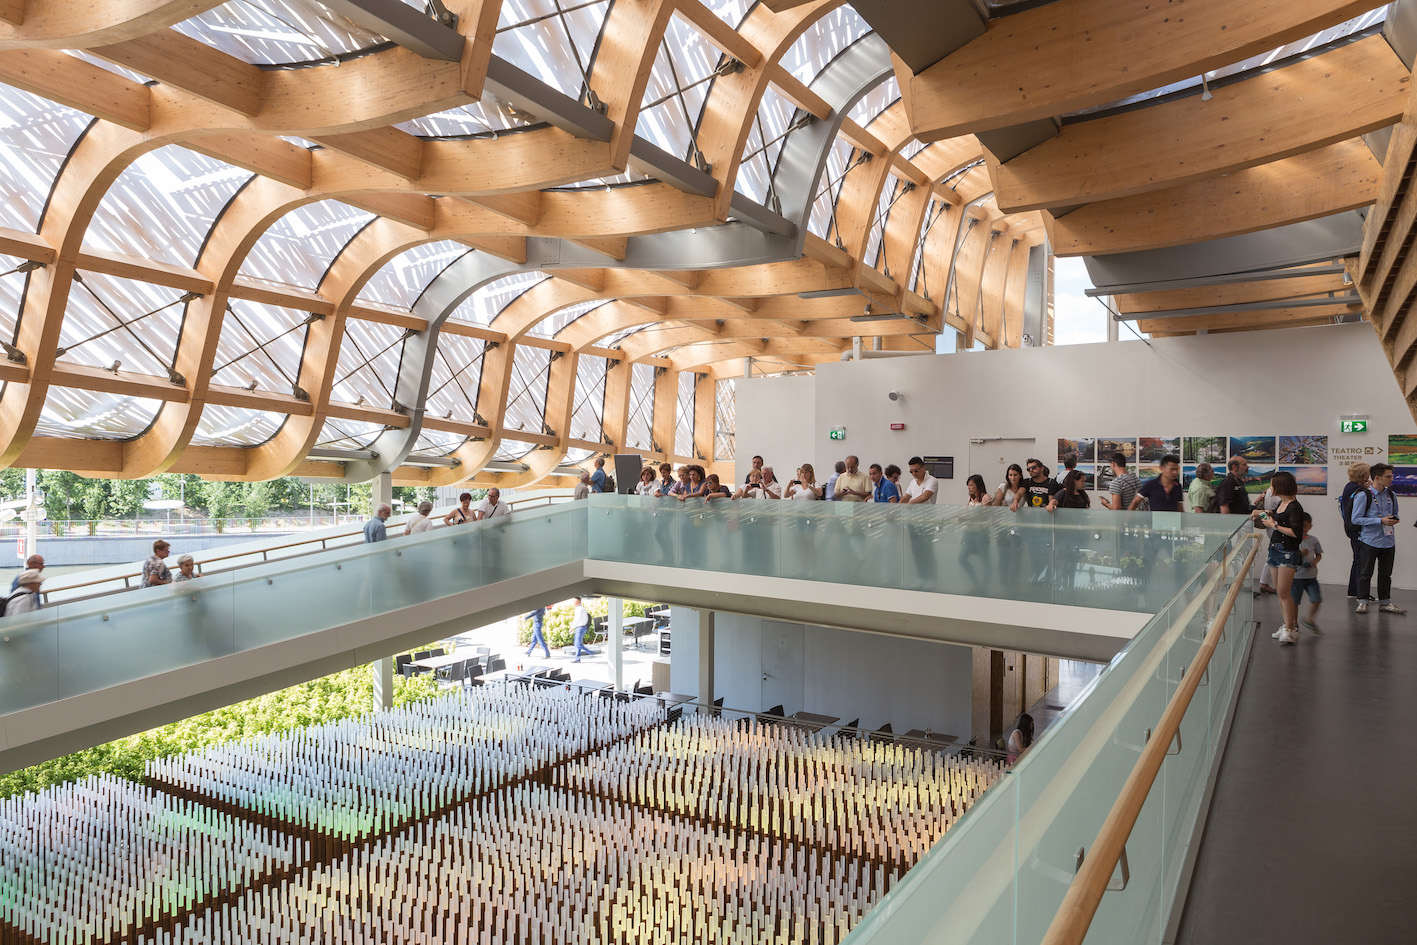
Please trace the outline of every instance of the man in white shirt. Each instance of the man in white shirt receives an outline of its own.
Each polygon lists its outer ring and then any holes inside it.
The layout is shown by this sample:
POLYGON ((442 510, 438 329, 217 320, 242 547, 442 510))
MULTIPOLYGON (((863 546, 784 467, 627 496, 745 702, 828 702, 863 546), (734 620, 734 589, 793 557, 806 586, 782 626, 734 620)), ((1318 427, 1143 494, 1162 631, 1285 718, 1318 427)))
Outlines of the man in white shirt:
POLYGON ((870 477, 860 471, 858 457, 852 455, 845 458, 845 470, 837 478, 833 498, 839 501, 854 502, 868 501, 872 498, 873 488, 870 477))
POLYGON ((592 490, 592 480, 591 473, 582 469, 578 483, 575 488, 573 494, 573 500, 582 500, 587 499, 592 490))
POLYGON ((479 521, 500 516, 509 515, 511 511, 509 504, 501 501, 500 496, 500 491, 494 487, 488 491, 487 495, 477 508, 475 520, 479 521))
POLYGON ((781 499, 782 489, 781 483, 775 477, 772 466, 764 466, 762 470, 762 478, 763 490, 766 496, 775 499, 781 499))
POLYGON ((23 571, 15 582, 17 589, 6 600, 3 605, 3 615, 8 616, 37 610, 41 606, 39 594, 43 578, 39 570, 31 568, 23 571))
POLYGON ((584 638, 589 629, 590 618, 580 596, 573 599, 574 607, 572 619, 572 629, 574 634, 575 654, 573 662, 580 663, 582 655, 595 655, 595 652, 585 645, 584 638))
POLYGON ((926 469, 921 458, 917 456, 909 460, 908 468, 913 480, 905 486, 905 502, 909 504, 936 504, 938 489, 938 482, 926 469))

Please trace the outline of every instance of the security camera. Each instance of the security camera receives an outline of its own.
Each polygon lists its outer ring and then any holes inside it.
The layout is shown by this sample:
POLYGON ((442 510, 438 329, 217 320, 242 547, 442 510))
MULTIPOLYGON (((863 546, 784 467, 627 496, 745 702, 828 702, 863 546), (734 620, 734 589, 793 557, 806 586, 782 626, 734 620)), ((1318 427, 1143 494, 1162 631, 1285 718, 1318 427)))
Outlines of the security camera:
POLYGON ((887 397, 893 402, 898 402, 903 399, 903 394, 895 390, 890 390, 887 397))

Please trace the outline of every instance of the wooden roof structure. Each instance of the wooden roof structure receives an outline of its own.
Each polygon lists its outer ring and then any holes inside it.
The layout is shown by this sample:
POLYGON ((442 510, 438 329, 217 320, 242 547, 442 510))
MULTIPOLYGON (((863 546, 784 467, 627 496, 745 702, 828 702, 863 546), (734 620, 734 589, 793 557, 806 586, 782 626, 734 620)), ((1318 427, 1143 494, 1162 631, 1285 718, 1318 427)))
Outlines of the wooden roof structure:
POLYGON ((801 370, 842 356, 861 335, 886 349, 933 350, 936 334, 955 331, 964 346, 1018 346, 1043 247, 1086 258, 1101 292, 1153 334, 1311 323, 1363 314, 1340 266, 1356 211, 1378 200, 1387 135, 1407 104, 1411 58, 1401 55, 1401 5, 1310 0, 1188 0, 1184 18, 1135 0, 814 2, 726 0, 226 0, 0 0, 0 347, 0 462, 128 478, 175 470, 244 481, 290 474, 360 480, 387 470, 402 484, 537 483, 603 452, 709 464, 732 459, 732 380, 745 372, 801 370), (1265 235, 1292 249, 1266 255, 1265 235))

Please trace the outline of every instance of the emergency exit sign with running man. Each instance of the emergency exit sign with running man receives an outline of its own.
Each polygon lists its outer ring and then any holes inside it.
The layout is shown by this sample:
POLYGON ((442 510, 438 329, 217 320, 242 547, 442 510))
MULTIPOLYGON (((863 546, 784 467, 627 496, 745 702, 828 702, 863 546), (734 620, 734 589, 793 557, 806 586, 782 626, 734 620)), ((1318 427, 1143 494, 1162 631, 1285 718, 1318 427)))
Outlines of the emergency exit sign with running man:
POLYGON ((1340 424, 1342 433, 1364 433, 1368 432, 1368 419, 1341 419, 1340 424))

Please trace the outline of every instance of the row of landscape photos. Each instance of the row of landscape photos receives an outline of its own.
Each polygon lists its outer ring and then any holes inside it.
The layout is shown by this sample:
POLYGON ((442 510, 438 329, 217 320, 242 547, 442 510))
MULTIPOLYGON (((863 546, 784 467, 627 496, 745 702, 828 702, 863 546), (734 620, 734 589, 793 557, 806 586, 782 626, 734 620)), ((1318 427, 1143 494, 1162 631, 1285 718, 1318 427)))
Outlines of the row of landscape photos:
MULTIPOLYGON (((1252 494, 1263 493, 1277 470, 1294 474, 1300 495, 1328 495, 1328 449, 1327 435, 1264 436, 1141 437, 1123 438, 1058 438, 1058 477, 1063 475, 1062 458, 1073 451, 1079 454, 1078 469, 1085 475, 1085 488, 1091 491, 1107 489, 1112 479, 1110 455, 1120 451, 1143 481, 1158 476, 1160 459, 1167 454, 1179 455, 1182 461, 1182 483, 1187 488, 1194 480, 1198 463, 1210 463, 1214 472, 1212 481, 1216 482, 1224 475, 1228 458, 1233 455, 1243 456, 1250 463, 1246 481, 1246 491, 1252 494)), ((1417 466, 1411 468, 1413 489, 1417 489, 1417 466)), ((1417 459, 1417 437, 1411 437, 1413 453, 1417 459)))
POLYGON ((1393 492, 1401 496, 1417 496, 1417 435, 1388 435, 1388 461, 1394 465, 1393 492))

